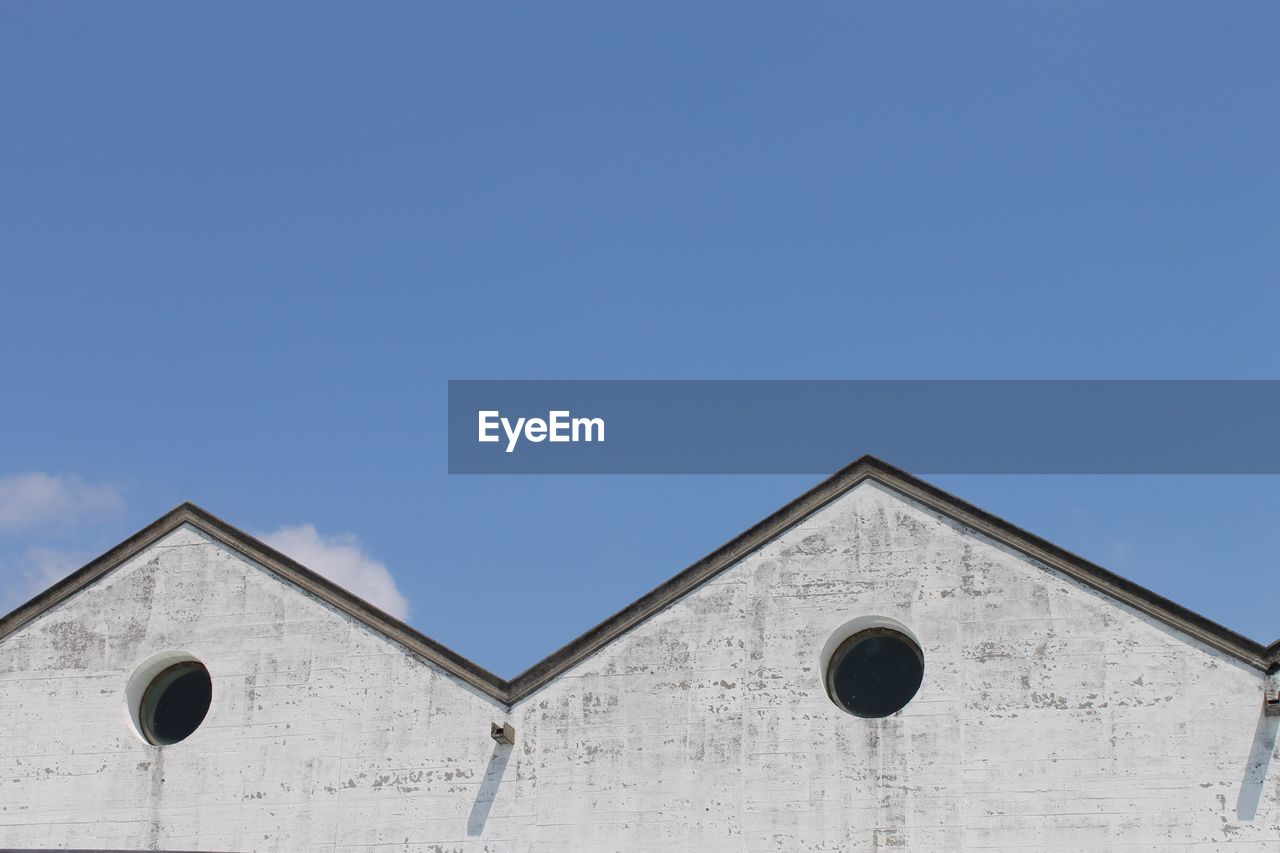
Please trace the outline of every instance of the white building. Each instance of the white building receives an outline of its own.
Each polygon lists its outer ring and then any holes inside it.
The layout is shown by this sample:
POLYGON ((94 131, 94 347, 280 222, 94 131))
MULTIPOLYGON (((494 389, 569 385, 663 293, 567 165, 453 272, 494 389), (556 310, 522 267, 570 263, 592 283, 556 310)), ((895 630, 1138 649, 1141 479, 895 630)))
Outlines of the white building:
POLYGON ((1273 713, 1280 643, 1266 648, 872 458, 861 459, 508 683, 196 507, 185 504, 0 621, 0 847, 223 850, 624 851, 1280 851, 1280 766, 1273 713))

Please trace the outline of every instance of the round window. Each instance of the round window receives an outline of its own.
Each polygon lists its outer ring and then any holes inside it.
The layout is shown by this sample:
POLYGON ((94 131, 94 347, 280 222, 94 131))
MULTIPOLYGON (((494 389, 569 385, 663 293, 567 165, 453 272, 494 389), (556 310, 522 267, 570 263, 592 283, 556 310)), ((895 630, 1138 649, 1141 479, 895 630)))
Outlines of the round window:
POLYGON ((900 710, 910 702, 922 683, 924 667, 923 654, 916 642, 902 633, 888 628, 876 627, 857 633, 842 642, 831 656, 826 675, 828 693, 835 703, 853 715, 866 718, 886 717, 900 710))
POLYGON ((143 735, 151 744, 166 745, 182 741, 193 733, 203 721, 210 707, 212 692, 211 679, 205 666, 197 661, 188 660, 168 666, 156 675, 145 688, 138 710, 138 719, 143 735))

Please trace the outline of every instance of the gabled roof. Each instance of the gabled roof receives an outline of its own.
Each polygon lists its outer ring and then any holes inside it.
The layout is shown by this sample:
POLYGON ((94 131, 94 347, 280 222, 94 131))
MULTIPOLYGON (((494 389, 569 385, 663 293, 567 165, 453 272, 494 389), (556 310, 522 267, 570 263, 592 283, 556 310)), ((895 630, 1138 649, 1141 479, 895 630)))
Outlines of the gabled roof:
POLYGON ((0 641, 108 573, 183 524, 188 524, 347 614, 498 701, 510 705, 522 699, 731 565, 866 480, 878 482, 982 535, 1002 543, 1260 671, 1280 669, 1280 640, 1267 647, 968 503, 874 457, 865 455, 508 682, 192 503, 181 504, 134 535, 0 620, 0 641))

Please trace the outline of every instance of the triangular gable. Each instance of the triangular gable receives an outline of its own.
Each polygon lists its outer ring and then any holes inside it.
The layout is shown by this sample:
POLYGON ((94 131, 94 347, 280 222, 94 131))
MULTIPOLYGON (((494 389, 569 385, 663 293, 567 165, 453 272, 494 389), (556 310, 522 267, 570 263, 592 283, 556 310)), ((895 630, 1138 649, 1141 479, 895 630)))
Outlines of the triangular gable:
POLYGON ((979 534, 1003 544, 1187 635, 1264 672, 1280 668, 1280 640, 1267 647, 968 503, 874 457, 865 455, 508 682, 268 546, 192 503, 184 503, 0 620, 0 641, 102 577, 177 528, 186 523, 336 608, 500 702, 513 705, 606 645, 866 480, 877 482, 979 534))

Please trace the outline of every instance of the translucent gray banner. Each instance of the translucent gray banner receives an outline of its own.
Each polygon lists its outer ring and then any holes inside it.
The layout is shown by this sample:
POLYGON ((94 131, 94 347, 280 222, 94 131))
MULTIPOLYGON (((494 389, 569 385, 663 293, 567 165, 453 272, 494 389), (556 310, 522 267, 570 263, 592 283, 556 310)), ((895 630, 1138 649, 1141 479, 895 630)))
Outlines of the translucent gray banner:
POLYGON ((449 382, 449 472, 459 474, 826 474, 867 452, 919 474, 1280 474, 1280 380, 1060 380, 766 381, 696 380, 457 380, 449 382))

